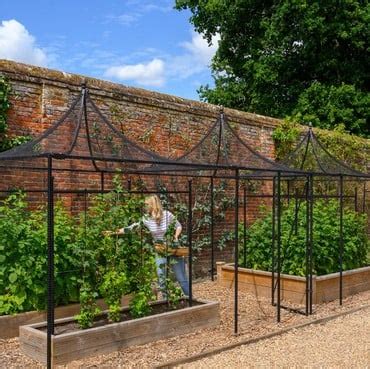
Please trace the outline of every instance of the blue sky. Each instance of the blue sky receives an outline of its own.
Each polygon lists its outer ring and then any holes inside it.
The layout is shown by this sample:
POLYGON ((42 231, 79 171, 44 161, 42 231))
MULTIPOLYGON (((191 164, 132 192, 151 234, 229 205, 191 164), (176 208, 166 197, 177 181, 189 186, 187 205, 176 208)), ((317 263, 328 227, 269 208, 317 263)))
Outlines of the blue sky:
POLYGON ((174 0, 5 0, 0 1, 0 59, 8 59, 103 79, 192 99, 198 100, 197 88, 203 84, 213 84, 209 66, 217 46, 217 37, 213 41, 213 45, 209 46, 202 36, 196 33, 189 21, 190 12, 173 10, 174 0))

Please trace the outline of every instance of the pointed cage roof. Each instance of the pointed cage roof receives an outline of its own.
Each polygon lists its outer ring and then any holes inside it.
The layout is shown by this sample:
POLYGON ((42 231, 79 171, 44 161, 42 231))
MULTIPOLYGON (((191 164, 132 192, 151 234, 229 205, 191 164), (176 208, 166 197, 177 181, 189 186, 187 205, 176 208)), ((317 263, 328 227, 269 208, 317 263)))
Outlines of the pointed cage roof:
POLYGON ((154 164, 158 166, 172 164, 173 160, 163 157, 140 146, 129 139, 112 125, 100 110, 90 96, 87 88, 84 85, 78 97, 74 99, 69 108, 59 120, 38 137, 24 144, 4 152, 0 153, 0 166, 37 167, 45 167, 46 160, 41 160, 48 157, 65 160, 66 166, 70 166, 70 162, 74 159, 89 161, 93 170, 104 171, 119 170, 135 172, 150 167, 154 164))
MULTIPOLYGON (((246 176, 251 177, 260 173, 269 178, 279 172, 301 174, 300 170, 290 168, 281 163, 278 163, 266 157, 259 153, 243 140, 229 122, 227 117, 222 108, 219 116, 200 141, 183 155, 176 160, 177 164, 167 166, 164 171, 181 172, 189 172, 189 175, 200 175, 220 177, 225 177, 230 176, 230 170, 240 169, 240 177, 246 176), (187 166, 182 165, 187 163, 187 166), (201 170, 199 166, 202 166, 201 170)), ((152 169, 156 171, 156 165, 152 169)))
POLYGON ((292 152, 285 157, 282 161, 284 165, 318 175, 338 176, 338 175, 358 177, 370 178, 370 173, 363 173, 351 167, 331 154, 323 145, 315 134, 311 126, 310 126, 307 132, 292 152))

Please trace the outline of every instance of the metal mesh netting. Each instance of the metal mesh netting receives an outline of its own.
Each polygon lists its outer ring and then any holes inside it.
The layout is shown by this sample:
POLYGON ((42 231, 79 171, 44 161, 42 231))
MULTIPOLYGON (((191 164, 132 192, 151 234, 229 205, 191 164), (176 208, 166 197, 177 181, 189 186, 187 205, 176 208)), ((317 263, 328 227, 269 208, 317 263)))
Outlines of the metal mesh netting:
MULTIPOLYGON (((189 151, 177 160, 178 165, 171 165, 166 168, 166 171, 186 171, 193 175, 201 174, 204 175, 211 175, 217 177, 224 177, 233 176, 231 169, 240 169, 241 176, 256 172, 262 172, 267 176, 277 171, 288 172, 298 172, 289 168, 282 164, 277 163, 260 154, 249 146, 246 142, 241 139, 238 134, 228 121, 227 117, 222 111, 221 114, 202 139, 189 151), (182 163, 195 166, 181 166, 182 163)), ((152 170, 156 170, 156 165, 152 170)))
POLYGON ((274 162, 260 154, 243 141, 229 123, 223 112, 201 140, 188 152, 176 160, 168 159, 143 148, 129 139, 114 127, 102 113, 90 97, 87 89, 83 88, 81 94, 72 102, 70 107, 58 121, 37 138, 27 143, 0 154, 0 167, 46 169, 47 165, 46 157, 53 157, 57 159, 53 165, 54 169, 78 171, 114 171, 119 170, 126 173, 166 173, 190 175, 199 175, 225 177, 230 177, 234 175, 231 170, 240 169, 240 176, 270 176, 279 171, 283 173, 301 172, 297 169, 291 169, 283 164, 274 162), (80 160, 77 168, 75 160, 80 160))
POLYGON ((339 160, 329 153, 326 149, 320 142, 314 133, 311 127, 310 127, 307 133, 299 143, 293 152, 288 155, 282 162, 284 164, 292 168, 296 168, 307 172, 319 174, 355 176, 366 177, 370 177, 370 175, 356 170, 352 168, 345 163, 339 160))
POLYGON ((0 162, 2 166, 23 167, 45 167, 45 160, 39 159, 50 156, 60 159, 65 159, 64 166, 70 166, 71 159, 80 159, 89 161, 82 164, 82 169, 103 170, 113 170, 120 169, 124 171, 133 171, 142 170, 155 163, 171 163, 171 160, 160 156, 141 147, 127 138, 108 121, 91 99, 87 90, 84 87, 79 97, 75 99, 66 113, 39 137, 27 143, 0 154, 0 162))

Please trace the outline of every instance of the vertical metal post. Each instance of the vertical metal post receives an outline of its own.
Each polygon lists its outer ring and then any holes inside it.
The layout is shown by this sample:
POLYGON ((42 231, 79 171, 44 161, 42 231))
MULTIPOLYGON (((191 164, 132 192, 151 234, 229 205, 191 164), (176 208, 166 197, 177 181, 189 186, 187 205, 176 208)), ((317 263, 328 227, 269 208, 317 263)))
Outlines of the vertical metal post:
POLYGON ((247 266, 247 201, 246 186, 244 186, 243 197, 243 267, 246 268, 247 266))
POLYGON ((366 207, 366 181, 364 181, 363 190, 363 199, 362 208, 362 212, 365 213, 366 207))
POLYGON ((239 257, 238 252, 238 234, 239 212, 239 170, 236 168, 235 175, 235 227, 234 259, 234 333, 237 334, 238 332, 238 262, 239 264, 238 257, 239 257))
POLYGON ((210 191, 211 200, 210 205, 210 232, 211 252, 211 280, 214 281, 214 268, 215 264, 214 255, 214 180, 211 176, 210 191))
POLYGON ((272 253, 271 251, 272 258, 271 279, 271 304, 274 305, 275 303, 275 242, 276 234, 275 230, 276 212, 276 180, 274 176, 273 178, 273 183, 272 190, 273 194, 272 201, 272 253))
POLYGON ((280 322, 281 320, 281 174, 282 173, 278 172, 277 177, 277 321, 280 322))
POLYGON ((310 305, 310 312, 308 313, 312 314, 313 310, 313 254, 313 249, 314 245, 313 238, 313 217, 314 195, 314 179, 312 174, 310 174, 309 177, 309 212, 310 212, 309 217, 309 278, 310 282, 309 285, 309 289, 310 299, 309 297, 310 305))
POLYGON ((354 208, 355 212, 358 212, 358 191, 357 187, 355 187, 354 198, 354 208))
POLYGON ((105 181, 104 172, 101 172, 101 192, 103 195, 105 188, 105 181))
POLYGON ((339 283, 339 301, 340 305, 342 305, 343 293, 343 246, 344 248, 343 239, 343 175, 340 175, 339 180, 339 188, 340 212, 339 237, 340 235, 339 244, 339 270, 340 274, 339 283))
POLYGON ((88 193, 86 188, 85 188, 83 193, 84 203, 84 235, 86 241, 87 235, 87 193, 88 193))
POLYGON ((288 206, 290 203, 290 187, 291 183, 290 185, 290 181, 291 180, 287 179, 287 192, 288 206))
POLYGON ((307 317, 309 313, 309 293, 310 287, 309 272, 310 252, 309 254, 310 246, 310 184, 309 186, 310 181, 308 176, 307 175, 306 182, 305 190, 306 206, 306 236, 305 255, 306 259, 305 264, 306 262, 305 269, 306 284, 305 289, 306 287, 305 296, 305 313, 307 317))
POLYGON ((47 197, 48 201, 47 208, 47 241, 48 245, 47 264, 48 268, 47 275, 47 368, 50 369, 53 367, 53 363, 52 354, 53 356, 52 337, 54 334, 54 183, 52 161, 52 156, 48 156, 47 180, 48 188, 47 197))
MULTIPOLYGON (((144 258, 143 241, 143 227, 140 227, 140 244, 141 262, 141 266, 143 266, 144 262, 144 258)), ((142 205, 140 208, 140 218, 142 219, 144 218, 144 214, 143 207, 142 205)), ((141 194, 141 200, 144 196, 142 187, 140 190, 141 194)), ((166 289, 166 294, 168 297, 168 292, 166 289)), ((166 227, 167 229, 167 224, 166 227)), ((167 220, 167 217, 166 218, 167 220)))
MULTIPOLYGON (((298 211, 298 199, 299 193, 298 188, 295 188, 295 205, 294 203, 295 209, 295 221, 294 225, 295 235, 297 235, 298 231, 298 215, 297 217, 298 211)), ((307 186, 307 182, 306 180, 306 184, 307 186)))
POLYGON ((192 257, 193 259, 192 250, 192 180, 189 180, 188 183, 188 236, 189 258, 189 305, 192 306, 193 299, 192 286, 192 257))
POLYGON ((132 185, 131 178, 129 178, 127 182, 127 186, 128 192, 131 192, 132 185))

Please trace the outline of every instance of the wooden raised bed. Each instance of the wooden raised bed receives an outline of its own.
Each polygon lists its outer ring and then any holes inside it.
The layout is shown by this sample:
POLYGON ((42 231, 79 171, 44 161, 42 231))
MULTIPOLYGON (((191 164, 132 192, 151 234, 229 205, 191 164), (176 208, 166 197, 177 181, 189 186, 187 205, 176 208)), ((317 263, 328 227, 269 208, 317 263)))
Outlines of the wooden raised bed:
MULTIPOLYGON (((217 326, 219 322, 219 303, 206 301, 194 299, 194 306, 149 316, 142 318, 104 325, 83 330, 75 330, 71 332, 57 334, 52 337, 52 358, 53 364, 64 364, 70 361, 89 356, 107 353, 131 346, 144 344, 157 340, 192 332, 202 328, 217 326)), ((21 350, 27 355, 41 362, 46 364, 46 342, 47 336, 45 330, 46 322, 43 322, 20 327, 20 334, 19 338, 21 350)), ((57 329, 58 325, 68 324, 75 321, 72 317, 54 321, 57 329)), ((164 301, 153 302, 153 306, 165 303, 164 301)), ((129 308, 123 308, 122 313, 127 312, 129 308)))
MULTIPOLYGON (((238 271, 238 286, 239 290, 246 291, 262 297, 271 297, 271 272, 249 269, 240 267, 238 271)), ((316 304, 334 300, 339 298, 339 272, 321 276, 313 275, 313 303, 316 304)), ((343 298, 363 291, 370 290, 370 266, 360 268, 343 272, 343 298)), ((304 277, 281 274, 281 299, 300 304, 305 304, 305 299, 306 281, 304 277)), ((234 268, 233 264, 227 264, 223 262, 217 262, 217 281, 223 286, 232 288, 234 284, 234 268)))
MULTIPOLYGON (((6 339, 16 337, 18 337, 19 333, 19 327, 23 325, 27 325, 31 324, 45 321, 47 317, 46 311, 29 311, 31 312, 20 313, 12 315, 8 315, 0 316, 0 339, 6 339)), ((58 319, 73 316, 79 313, 80 309, 80 304, 72 304, 61 306, 55 308, 55 318, 58 319)), ((124 296, 121 300, 121 307, 128 306, 130 300, 130 296, 124 296)), ((96 304, 103 310, 107 310, 107 306, 103 300, 99 299, 96 304)))

